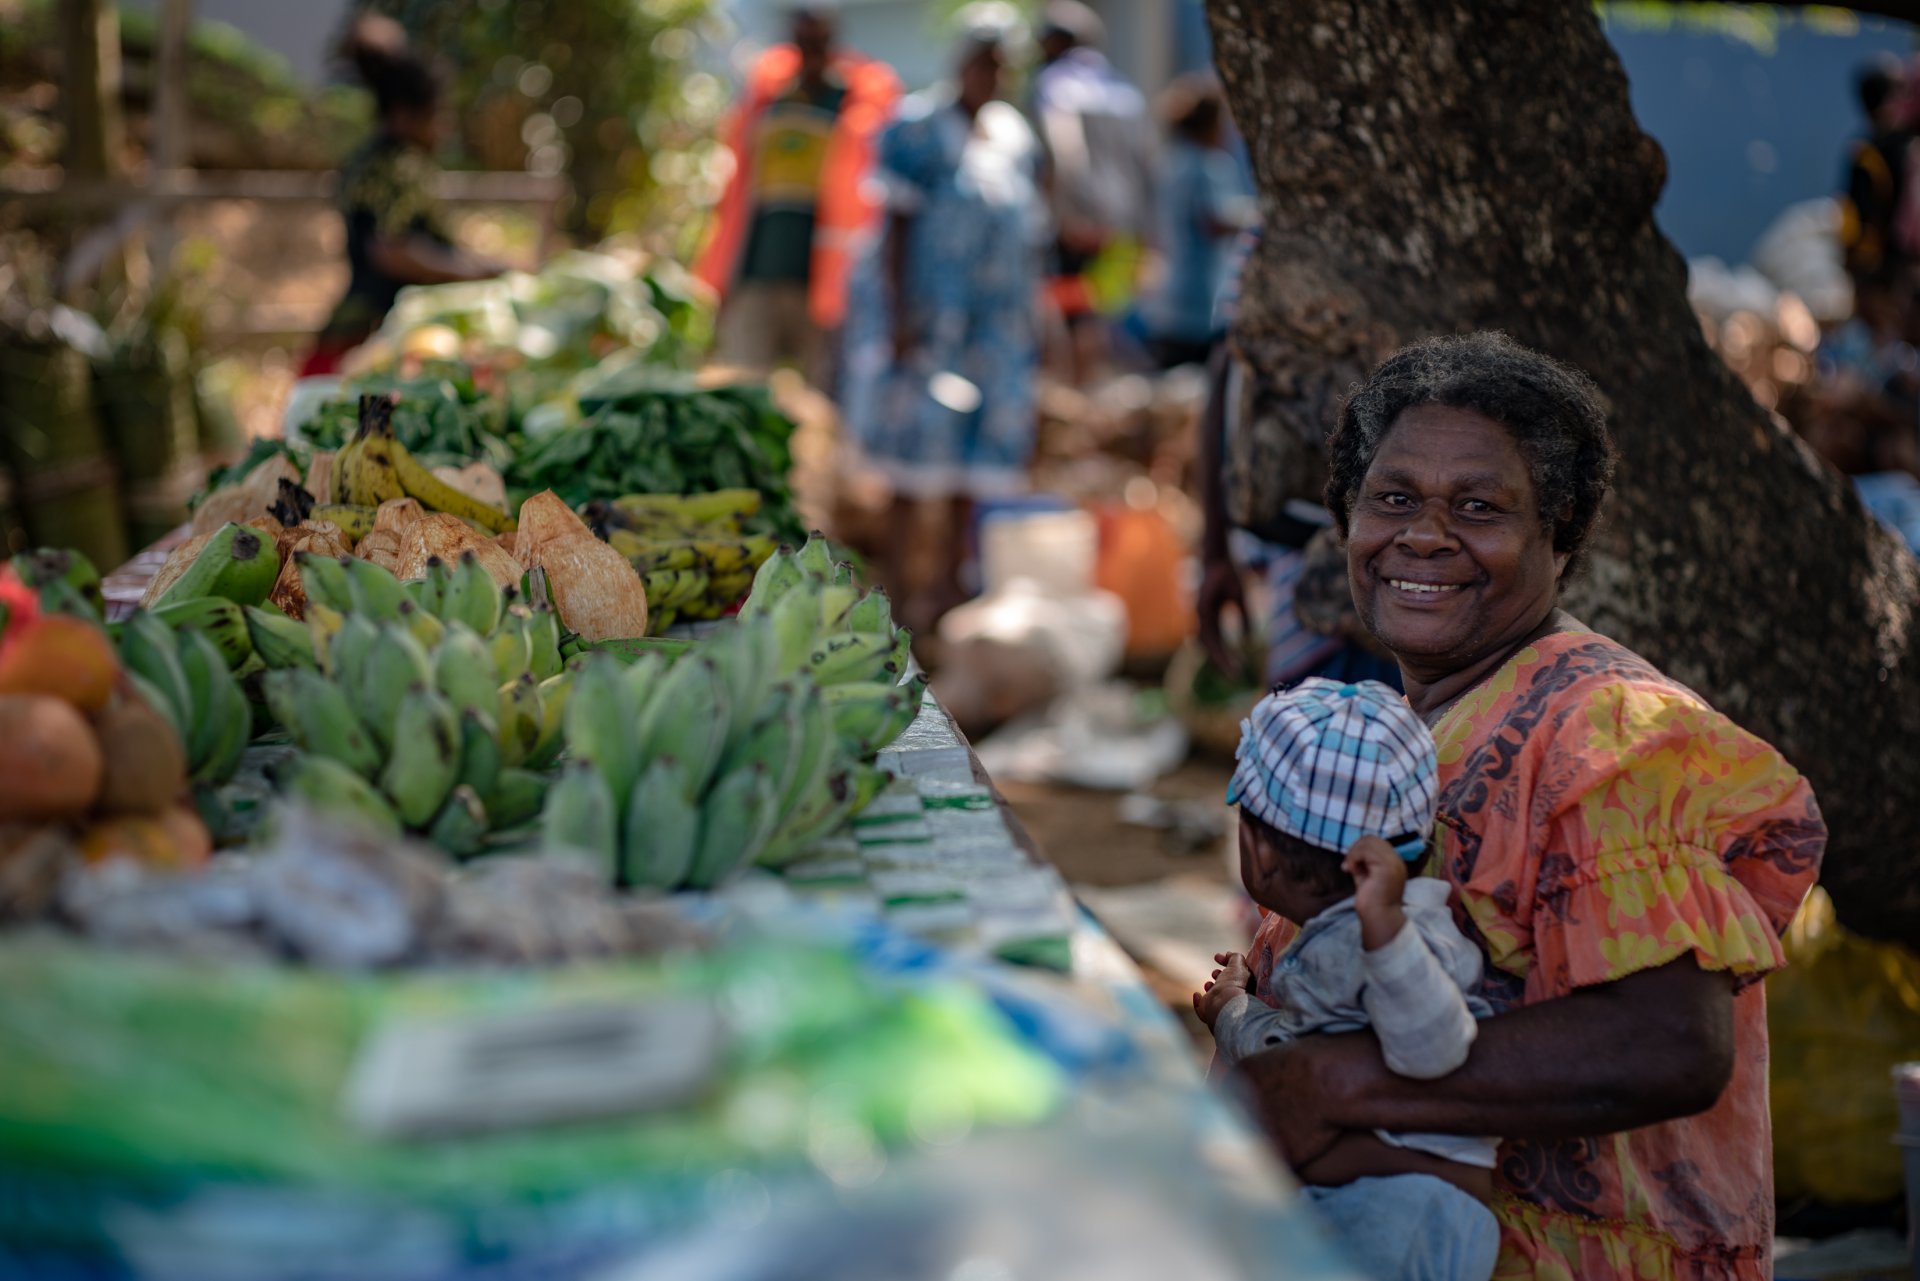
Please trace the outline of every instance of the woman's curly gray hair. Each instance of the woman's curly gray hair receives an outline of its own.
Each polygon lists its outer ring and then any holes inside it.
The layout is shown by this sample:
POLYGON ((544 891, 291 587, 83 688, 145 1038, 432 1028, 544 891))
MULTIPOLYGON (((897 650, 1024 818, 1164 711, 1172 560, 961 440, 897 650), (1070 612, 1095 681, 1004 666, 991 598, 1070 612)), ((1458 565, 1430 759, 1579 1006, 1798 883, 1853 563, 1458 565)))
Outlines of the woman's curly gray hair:
POLYGON ((1565 577, 1577 568, 1612 480, 1616 460, 1601 393, 1583 372, 1519 344, 1502 332, 1488 331, 1433 339, 1406 347, 1383 362, 1348 397, 1328 444, 1330 468, 1326 502, 1344 534, 1367 470, 1386 435, 1401 414, 1418 406, 1435 405, 1478 412, 1508 428, 1527 461, 1542 520, 1555 550, 1570 556, 1565 577))

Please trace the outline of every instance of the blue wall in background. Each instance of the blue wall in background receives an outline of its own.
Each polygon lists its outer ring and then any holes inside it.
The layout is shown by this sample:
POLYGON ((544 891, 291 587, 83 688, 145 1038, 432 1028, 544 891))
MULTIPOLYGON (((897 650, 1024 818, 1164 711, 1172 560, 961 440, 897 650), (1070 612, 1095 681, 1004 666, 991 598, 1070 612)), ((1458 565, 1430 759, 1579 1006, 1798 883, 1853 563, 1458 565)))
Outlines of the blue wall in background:
POLYGON ((1713 255, 1735 264, 1745 261, 1754 242, 1783 208, 1799 201, 1835 192, 1841 178, 1847 141, 1862 129, 1853 89, 1854 71, 1879 54, 1909 52, 1915 45, 1911 27, 1863 19, 1855 35, 1830 35, 1789 20, 1783 21, 1772 53, 1719 32, 1633 30, 1614 20, 1608 30, 1629 77, 1632 106, 1643 128, 1663 145, 1668 157, 1669 181, 1656 215, 1662 228, 1686 257, 1713 255))

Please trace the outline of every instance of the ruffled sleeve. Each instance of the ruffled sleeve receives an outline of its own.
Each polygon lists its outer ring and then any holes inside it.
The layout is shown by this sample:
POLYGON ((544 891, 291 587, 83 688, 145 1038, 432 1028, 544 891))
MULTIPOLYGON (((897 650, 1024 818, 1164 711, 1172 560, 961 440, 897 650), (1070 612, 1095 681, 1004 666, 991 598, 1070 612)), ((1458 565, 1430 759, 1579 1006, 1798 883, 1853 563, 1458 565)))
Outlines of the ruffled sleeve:
POLYGON ((1773 749, 1678 688, 1622 683, 1600 685, 1556 725, 1528 808, 1541 851, 1526 911, 1533 947, 1531 986, 1543 996, 1606 982, 1692 955, 1702 968, 1753 980, 1785 963, 1779 936, 1816 878, 1826 830, 1807 782, 1773 749))

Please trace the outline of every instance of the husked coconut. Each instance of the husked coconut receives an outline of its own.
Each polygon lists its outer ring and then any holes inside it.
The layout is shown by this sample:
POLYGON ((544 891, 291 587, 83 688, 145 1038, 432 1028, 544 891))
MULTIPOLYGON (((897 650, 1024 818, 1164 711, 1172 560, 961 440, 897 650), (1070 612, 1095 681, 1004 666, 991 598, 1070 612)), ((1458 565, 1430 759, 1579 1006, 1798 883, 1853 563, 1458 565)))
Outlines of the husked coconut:
POLYGON ((528 499, 519 513, 516 559, 523 570, 544 569, 550 595, 564 625, 589 641, 645 636, 649 616, 644 584, 629 559, 597 537, 561 498, 549 490, 528 499))

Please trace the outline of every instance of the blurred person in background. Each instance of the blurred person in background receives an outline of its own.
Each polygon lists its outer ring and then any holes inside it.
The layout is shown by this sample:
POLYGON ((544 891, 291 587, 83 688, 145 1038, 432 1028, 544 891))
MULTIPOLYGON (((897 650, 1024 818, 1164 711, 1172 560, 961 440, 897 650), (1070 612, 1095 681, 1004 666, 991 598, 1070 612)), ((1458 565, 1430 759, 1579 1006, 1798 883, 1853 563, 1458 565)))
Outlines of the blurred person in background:
POLYGON ((1228 146, 1229 120, 1221 85, 1215 77, 1207 74, 1184 77, 1170 86, 1162 100, 1162 113, 1169 132, 1158 190, 1160 279, 1143 306, 1154 360, 1163 370, 1185 364, 1204 364, 1222 331, 1216 325, 1217 305, 1240 261, 1235 242, 1257 221, 1257 205, 1241 164, 1228 146))
POLYGON ((1139 273, 1146 253, 1154 248, 1155 138, 1144 96, 1113 68, 1100 49, 1105 28, 1091 9, 1075 0, 1050 0, 1044 10, 1040 32, 1041 64, 1032 77, 1030 110, 1046 154, 1055 239, 1047 294, 1068 331, 1064 370, 1075 386, 1087 386, 1108 361, 1110 338, 1102 309, 1118 310, 1139 273))
POLYGON ((960 10, 953 82, 907 99, 879 141, 877 175, 887 205, 883 228, 859 269, 847 326, 844 410, 848 428, 894 488, 887 578, 903 601, 902 619, 923 632, 966 596, 959 578, 975 501, 1024 492, 1036 428, 1034 377, 1039 357, 1035 307, 1045 213, 1037 179, 1040 149, 1025 116, 999 98, 1004 70, 1023 34, 1017 9, 990 0, 960 10), (931 506, 945 507, 948 529, 938 545, 939 575, 930 587, 906 591, 931 506))
POLYGON ((377 132, 340 169, 336 201, 344 220, 350 276, 347 290, 321 331, 300 372, 301 377, 336 373, 347 354, 374 334, 403 287, 487 279, 504 271, 506 265, 457 247, 433 190, 439 173, 434 157, 444 138, 446 126, 443 77, 433 65, 408 49, 404 30, 392 19, 365 13, 352 21, 342 51, 375 99, 377 132))
POLYGON ((1909 257, 1901 242, 1897 224, 1906 185, 1914 92, 1897 61, 1890 58, 1864 66, 1856 77, 1856 91, 1866 127, 1866 136, 1856 139, 1850 148, 1842 195, 1840 240, 1847 270, 1857 291, 1885 288, 1909 257))
POLYGON ((1196 600, 1197 640, 1218 671, 1271 687, 1289 686, 1314 675, 1351 684, 1371 679, 1401 689, 1398 666, 1368 633, 1358 615, 1347 582, 1345 546, 1326 507, 1306 499, 1291 500, 1275 518, 1257 530, 1237 527, 1228 510, 1228 445, 1245 411, 1244 364, 1225 336, 1238 309, 1242 274, 1259 241, 1258 228, 1242 233, 1228 252, 1223 285, 1215 302, 1212 327, 1219 336, 1208 359, 1209 395, 1199 421, 1195 465, 1203 522, 1201 548, 1202 578, 1196 600), (1227 636, 1226 617, 1230 609, 1261 644, 1257 671, 1247 672, 1248 655, 1227 636), (1257 612, 1250 608, 1245 575, 1252 574, 1261 582, 1257 612))
POLYGON ((879 207, 862 182, 872 163, 874 140, 899 99, 899 83, 891 68, 836 45, 835 5, 811 0, 791 7, 791 43, 769 49, 750 71, 742 100, 722 133, 736 163, 695 272, 722 296, 715 349, 719 361, 762 373, 784 362, 796 364, 814 385, 827 386, 833 337, 842 325, 854 241, 871 226, 879 207))

